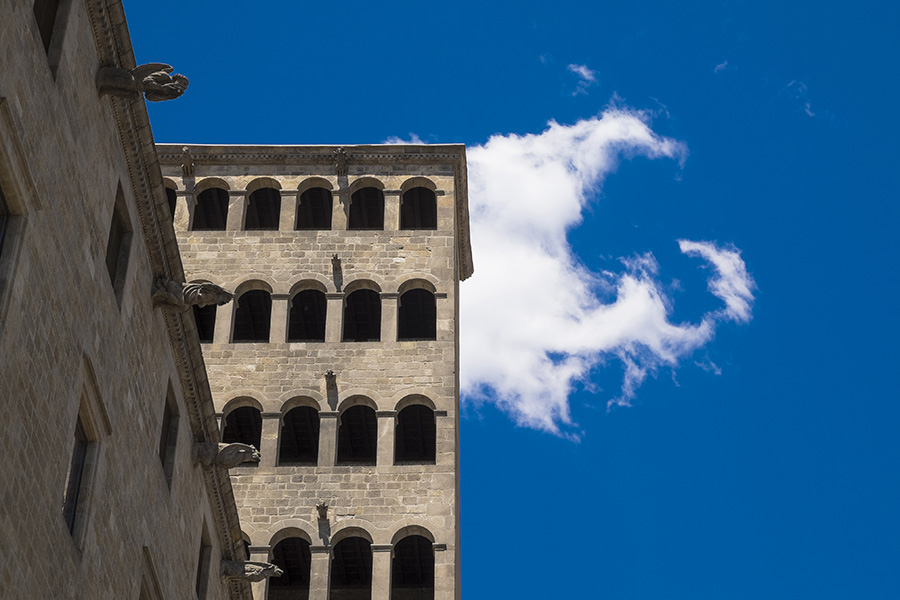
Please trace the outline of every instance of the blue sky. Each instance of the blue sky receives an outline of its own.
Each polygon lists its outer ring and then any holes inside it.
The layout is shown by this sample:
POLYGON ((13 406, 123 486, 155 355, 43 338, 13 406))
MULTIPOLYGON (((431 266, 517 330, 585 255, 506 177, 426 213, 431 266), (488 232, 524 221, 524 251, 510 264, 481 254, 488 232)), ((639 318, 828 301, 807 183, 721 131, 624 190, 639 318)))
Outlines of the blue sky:
POLYGON ((192 80, 185 97, 149 107, 154 133, 160 142, 316 144, 381 142, 393 138, 469 145, 472 191, 476 275, 463 286, 463 347, 475 348, 475 324, 493 322, 486 297, 513 298, 540 276, 556 283, 540 294, 520 294, 523 327, 498 327, 491 337, 491 370, 463 365, 468 394, 462 420, 463 588, 466 599, 575 597, 629 599, 900 598, 900 411, 896 381, 898 269, 897 89, 898 5, 891 3, 736 2, 345 2, 338 3, 125 2, 138 62, 167 62, 192 80), (492 268, 507 275, 503 286, 491 285, 492 268), (491 211, 514 216, 498 226, 491 211))

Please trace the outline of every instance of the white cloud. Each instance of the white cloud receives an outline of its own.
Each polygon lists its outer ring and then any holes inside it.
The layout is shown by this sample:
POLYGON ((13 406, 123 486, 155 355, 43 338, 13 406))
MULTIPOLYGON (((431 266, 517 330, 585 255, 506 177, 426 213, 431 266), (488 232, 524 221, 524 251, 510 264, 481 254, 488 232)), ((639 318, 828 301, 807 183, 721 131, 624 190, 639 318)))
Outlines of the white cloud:
POLYGON ((725 302, 726 306, 720 312, 722 317, 729 320, 746 323, 751 319, 751 311, 753 299, 753 282, 746 269, 745 263, 741 258, 738 250, 732 247, 727 249, 718 248, 711 242, 696 242, 685 240, 679 240, 679 248, 685 255, 702 257, 715 267, 716 272, 709 280, 709 291, 725 302))
POLYGON ((718 73, 727 69, 728 67, 728 61, 726 60, 721 63, 716 65, 714 69, 714 73, 718 73))
POLYGON ((415 144, 426 144, 417 134, 410 132, 409 135, 409 139, 405 140, 398 136, 393 136, 386 139, 381 143, 388 144, 404 145, 415 144))
POLYGON ((708 242, 679 241, 683 253, 703 258, 713 269, 709 290, 724 302, 724 308, 706 314, 697 324, 670 322, 671 301, 658 281, 659 265, 650 252, 624 259, 621 272, 592 273, 577 259, 565 234, 581 222, 584 208, 622 158, 638 156, 683 160, 688 152, 682 143, 653 133, 644 113, 611 107, 598 117, 567 126, 551 122, 542 134, 494 136, 486 144, 468 149, 470 213, 476 274, 461 287, 461 381, 466 402, 495 402, 520 424, 567 435, 573 425, 568 399, 576 382, 587 380, 591 369, 613 358, 625 366, 621 392, 608 403, 627 405, 644 379, 665 365, 673 367, 712 338, 718 321, 749 321, 753 285, 738 251, 708 242))
POLYGON ((597 83, 597 76, 596 72, 592 70, 585 65, 569 64, 567 69, 578 77, 579 81, 576 90, 571 94, 574 96, 581 94, 587 94, 587 88, 597 83))
POLYGON ((569 71, 574 73, 586 82, 591 83, 596 82, 596 72, 590 69, 585 65, 569 64, 567 68, 569 71))

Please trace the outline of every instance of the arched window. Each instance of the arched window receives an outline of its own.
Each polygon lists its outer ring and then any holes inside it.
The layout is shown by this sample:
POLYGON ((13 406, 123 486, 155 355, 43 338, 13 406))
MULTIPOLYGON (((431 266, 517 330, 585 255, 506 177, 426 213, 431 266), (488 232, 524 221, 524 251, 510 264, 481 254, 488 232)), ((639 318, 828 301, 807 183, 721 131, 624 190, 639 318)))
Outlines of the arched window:
POLYGON ((345 299, 343 326, 343 341, 354 341, 359 342, 380 340, 381 326, 381 302, 379 293, 369 289, 359 289, 349 294, 345 299))
POLYGON ((193 306, 193 312, 199 336, 200 343, 211 343, 214 339, 214 332, 217 306, 214 304, 209 306, 200 307, 196 305, 193 306))
POLYGON ((297 215, 295 227, 298 230, 331 230, 333 201, 331 190, 319 187, 315 187, 305 190, 300 196, 297 211, 297 215))
POLYGON ((413 229, 428 229, 433 230, 437 228, 437 205, 435 192, 425 187, 415 187, 408 190, 401 196, 400 217, 400 229, 406 230, 413 229))
POLYGON ((311 556, 309 542, 300 538, 292 537, 283 540, 276 544, 272 551, 273 556, 272 563, 279 567, 284 573, 279 577, 273 577, 268 580, 268 589, 267 600, 308 600, 309 594, 311 556))
POLYGON ((340 541, 334 546, 331 567, 331 583, 330 600, 371 600, 372 571, 372 559, 371 544, 366 539, 359 537, 349 537, 340 541))
POLYGON ((326 315, 327 303, 325 294, 318 290, 308 289, 299 292, 292 298, 289 315, 288 342, 321 342, 325 340, 326 315))
POLYGON ((394 545, 391 571, 391 592, 390 596, 392 600, 434 600, 434 552, 432 542, 423 536, 411 535, 404 538, 394 545))
POLYGON ((224 189, 212 187, 201 192, 197 195, 197 203, 194 209, 192 231, 224 231, 226 228, 229 200, 228 192, 224 189))
POLYGON ((434 294, 428 290, 420 288, 416 288, 407 291, 400 295, 399 300, 398 331, 398 340, 436 340, 436 303, 434 294))
POLYGON ((434 464, 436 459, 436 426, 434 413, 429 407, 419 404, 412 404, 399 411, 396 418, 395 441, 395 463, 423 463, 434 464))
POLYGON ((237 301, 234 311, 234 326, 232 342, 268 342, 270 329, 272 301, 269 292, 262 290, 250 290, 241 295, 237 301))
POLYGON ((279 226, 281 202, 281 195, 279 189, 264 187, 253 191, 249 196, 245 219, 245 230, 278 230, 279 226))
POLYGON ((384 196, 383 191, 375 187, 363 187, 352 194, 349 215, 348 230, 384 230, 384 196))
POLYGON ((290 410, 284 416, 280 436, 280 444, 278 460, 278 465, 303 464, 317 464, 320 424, 318 412, 314 408, 306 406, 300 406, 290 410))
POLYGON ((337 464, 352 464, 375 465, 377 453, 377 420, 375 410, 367 406, 357 405, 346 409, 341 415, 338 436, 337 464))
POLYGON ((260 411, 253 406, 241 406, 229 412, 225 418, 225 427, 222 436, 223 443, 241 443, 253 446, 258 450, 260 449, 262 422, 260 411))
POLYGON ((167 201, 170 212, 170 216, 174 219, 175 214, 177 197, 177 193, 175 189, 166 186, 165 190, 167 198, 167 201))
POLYGON ((63 3, 58 0, 36 0, 33 5, 33 13, 38 25, 38 29, 46 52, 49 58, 51 51, 51 47, 54 41, 59 46, 59 39, 63 34, 59 30, 57 24, 60 14, 65 15, 68 11, 63 7, 63 3), (58 32, 54 36, 54 31, 58 32))

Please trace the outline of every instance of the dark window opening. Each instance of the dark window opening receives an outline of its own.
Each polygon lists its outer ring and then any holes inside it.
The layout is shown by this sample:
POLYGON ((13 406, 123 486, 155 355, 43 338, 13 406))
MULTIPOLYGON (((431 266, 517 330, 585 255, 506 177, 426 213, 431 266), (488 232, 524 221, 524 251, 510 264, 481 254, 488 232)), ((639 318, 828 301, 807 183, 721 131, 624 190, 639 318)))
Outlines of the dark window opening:
POLYGON ((279 230, 281 199, 280 190, 271 188, 261 188, 250 194, 245 216, 245 230, 279 230))
POLYGON ((343 341, 360 342, 380 340, 381 326, 381 302, 379 293, 369 289, 362 289, 353 292, 346 297, 345 301, 343 327, 343 341))
POLYGON ((159 448, 159 455, 164 471, 167 484, 171 486, 172 478, 174 470, 175 456, 178 428, 178 413, 174 398, 167 396, 164 407, 159 448))
POLYGON ((288 538, 278 543, 273 549, 273 556, 272 563, 279 567, 284 573, 279 577, 269 578, 267 600, 307 600, 309 596, 311 554, 309 545, 306 541, 299 538, 288 538))
POLYGON ((175 189, 169 188, 167 187, 165 188, 167 200, 171 218, 174 220, 175 213, 176 209, 177 193, 175 189))
POLYGON ((428 229, 433 230, 437 228, 437 217, 436 194, 431 190, 424 187, 416 187, 405 192, 401 197, 400 216, 400 229, 428 229))
MULTIPOLYGON (((223 443, 241 443, 253 446, 259 451, 261 438, 262 420, 260 412, 252 407, 246 406, 237 408, 230 412, 225 419, 225 427, 222 436, 223 443)), ((249 465, 254 463, 244 463, 249 465)))
POLYGON ((428 290, 417 288, 408 291, 402 294, 399 299, 398 330, 398 340, 436 340, 436 305, 435 296, 428 290))
POLYGON ((262 290, 251 290, 241 295, 235 308, 233 342, 268 342, 270 330, 272 301, 269 293, 262 290))
POLYGON ((366 406, 358 405, 347 409, 341 414, 338 435, 338 441, 337 464, 354 464, 375 465, 377 453, 377 420, 375 410, 366 406))
POLYGON ((325 341, 326 316, 327 303, 325 294, 316 290, 303 290, 294 296, 291 302, 289 317, 288 342, 320 342, 325 341))
POLYGON ((193 311, 199 336, 200 343, 210 343, 214 341, 214 333, 217 305, 211 305, 200 307, 194 304, 193 311))
POLYGON ((348 229, 353 230, 384 230, 384 195, 382 191, 373 187, 366 187, 358 190, 352 194, 349 212, 348 229))
POLYGON ((2 190, 0 188, 0 256, 2 256, 2 251, 6 234, 11 216, 11 214, 5 200, 2 190))
POLYGON ((204 600, 207 594, 212 550, 206 531, 204 529, 201 539, 197 569, 197 576, 195 586, 195 590, 198 600, 204 600))
POLYGON ((302 193, 299 200, 295 228, 299 230, 331 230, 333 202, 331 191, 323 188, 311 188, 302 193))
POLYGON ((226 227, 229 204, 229 196, 226 190, 219 188, 209 188, 198 195, 193 217, 192 231, 224 231, 226 227))
POLYGON ((409 462, 434 464, 436 457, 436 426, 434 413, 429 407, 422 405, 410 405, 398 412, 395 433, 395 463, 402 463, 409 462))
POLYGON ((342 540, 334 547, 331 568, 331 585, 330 600, 371 600, 372 569, 372 558, 371 545, 367 540, 357 537, 350 537, 342 540))
POLYGON ((310 407, 298 407, 286 412, 281 429, 278 465, 299 464, 316 464, 318 455, 320 423, 318 411, 310 407))
POLYGON ((124 285, 124 281, 126 273, 131 239, 131 228, 124 205, 124 201, 119 195, 114 206, 110 227, 106 255, 106 263, 111 283, 118 294, 124 285))
POLYGON ((63 513, 70 533, 74 532, 78 504, 85 467, 89 441, 85 432, 80 416, 77 418, 74 436, 74 445, 67 475, 63 507, 63 513))
POLYGON ((402 539, 395 545, 391 569, 391 592, 390 596, 392 600, 434 600, 434 552, 432 542, 423 536, 412 535, 402 539))
POLYGON ((49 54, 53 31, 61 3, 60 0, 36 0, 33 6, 33 10, 45 51, 49 54))

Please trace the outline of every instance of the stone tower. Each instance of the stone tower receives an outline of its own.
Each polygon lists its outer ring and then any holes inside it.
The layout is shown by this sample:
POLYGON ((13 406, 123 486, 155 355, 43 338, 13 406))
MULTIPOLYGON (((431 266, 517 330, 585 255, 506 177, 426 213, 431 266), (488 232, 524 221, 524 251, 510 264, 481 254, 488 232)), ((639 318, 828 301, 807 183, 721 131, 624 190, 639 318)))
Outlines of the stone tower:
POLYGON ((263 455, 259 465, 231 469, 232 479, 250 559, 277 563, 286 573, 255 586, 254 598, 451 600, 460 597, 459 540, 458 354, 459 283, 472 273, 467 206, 465 149, 462 145, 306 146, 157 146, 187 281, 210 281, 236 293, 232 304, 194 309, 204 357, 224 441, 255 444, 263 455))

